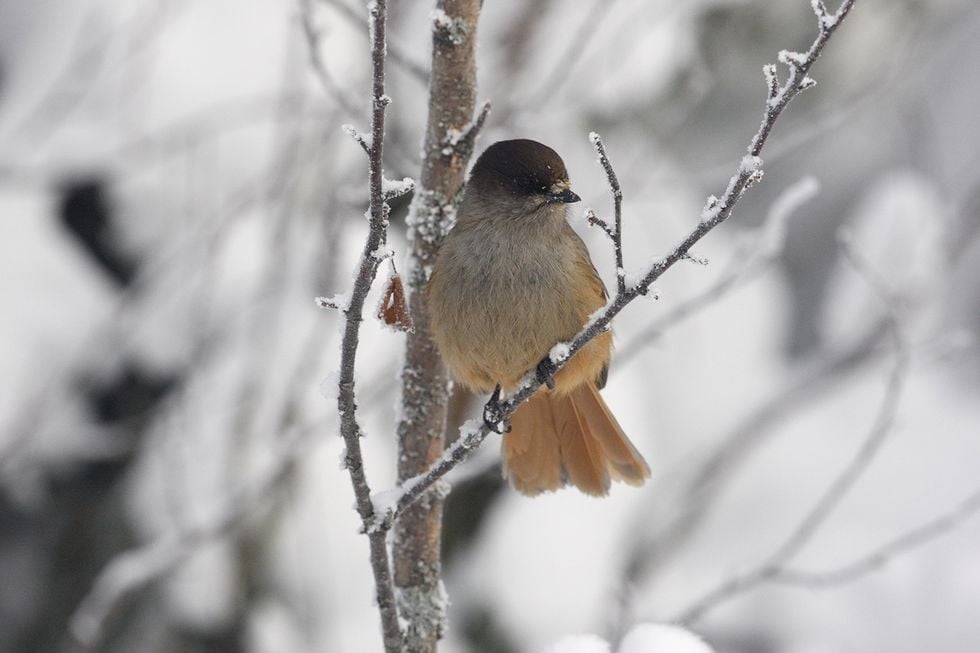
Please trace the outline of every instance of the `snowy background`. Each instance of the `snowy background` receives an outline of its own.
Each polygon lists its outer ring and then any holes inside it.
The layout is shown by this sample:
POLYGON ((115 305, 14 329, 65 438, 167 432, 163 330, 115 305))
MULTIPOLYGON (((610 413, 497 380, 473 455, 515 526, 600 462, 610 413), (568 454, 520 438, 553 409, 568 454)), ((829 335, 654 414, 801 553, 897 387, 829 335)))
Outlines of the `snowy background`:
MULTIPOLYGON (((338 316, 315 307, 312 297, 345 292, 366 230, 366 160, 339 125, 368 126, 369 63, 365 11, 355 0, 314 1, 304 30, 303 3, 271 1, 0 0, 0 650, 9 653, 77 650, 69 634, 99 630, 101 652, 377 652, 381 646, 365 538, 358 534, 330 385, 338 358, 338 316), (309 33, 325 68, 313 73, 309 33)), ((653 482, 598 501, 568 490, 530 501, 502 485, 494 440, 456 473, 446 513, 445 580, 451 603, 446 652, 602 651, 639 625, 693 617, 687 626, 722 653, 972 652, 980 649, 980 473, 980 138, 976 134, 980 89, 980 6, 973 0, 861 0, 812 72, 819 84, 789 107, 763 156, 766 174, 727 222, 695 249, 710 265, 679 264, 658 282, 661 300, 634 303, 615 323, 619 353, 604 397, 653 468, 653 482), (719 585, 767 565, 874 433, 878 419, 883 440, 842 500, 781 566, 794 571, 703 602, 719 585), (841 254, 839 230, 886 288, 888 301, 841 254), (885 547, 885 564, 850 568, 885 547), (897 354, 889 330, 894 313, 904 340, 897 354), (712 300, 680 317, 677 312, 708 291, 712 300)), ((562 153, 582 203, 571 216, 609 285, 613 256, 601 233, 581 219, 586 205, 608 216, 612 202, 587 134, 601 132, 625 191, 626 267, 638 270, 692 228, 709 193, 721 193, 759 123, 765 92, 761 70, 782 49, 805 49, 817 25, 806 0, 498 0, 484 5, 479 28, 479 97, 494 104, 480 147, 502 138, 535 137, 562 153)), ((430 3, 391 2, 387 177, 416 176, 426 107, 430 3)), ((396 376, 403 336, 364 324, 358 381, 369 477, 376 491, 392 486, 396 376)), ((405 199, 393 207, 392 244, 403 263, 405 199)), ((623 639, 623 652, 651 651, 654 625, 623 639)), ((698 644, 677 640, 662 652, 699 651, 698 644)), ((457 423, 478 405, 458 396, 457 423)))

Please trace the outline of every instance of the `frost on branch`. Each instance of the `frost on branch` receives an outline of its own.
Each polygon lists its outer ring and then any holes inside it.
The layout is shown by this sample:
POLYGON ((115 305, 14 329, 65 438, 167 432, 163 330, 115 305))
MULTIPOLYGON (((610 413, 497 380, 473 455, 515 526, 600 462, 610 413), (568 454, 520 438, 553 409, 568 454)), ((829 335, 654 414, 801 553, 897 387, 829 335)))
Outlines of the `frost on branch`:
POLYGON ((779 81, 775 64, 768 63, 763 66, 763 73, 766 81, 768 100, 767 104, 770 108, 776 101, 779 93, 779 81))
POLYGON ((439 192, 425 189, 419 189, 416 194, 407 218, 410 239, 417 237, 427 244, 440 244, 455 223, 456 213, 456 206, 439 192))
POLYGON ((414 180, 408 176, 400 180, 391 180, 384 177, 382 181, 382 191, 384 201, 389 201, 407 194, 413 191, 415 186, 414 180))
POLYGON ((449 602, 448 595, 441 580, 438 583, 438 591, 434 593, 414 587, 396 587, 396 594, 400 617, 406 633, 407 650, 420 650, 411 646, 411 642, 422 643, 439 640, 448 627, 447 610, 449 602), (436 632, 425 632, 430 628, 436 632))
POLYGON ((807 60, 807 54, 783 49, 777 55, 780 62, 792 69, 802 67, 807 60))
POLYGON ((718 217, 723 207, 716 196, 712 194, 713 195, 709 195, 703 208, 700 215, 700 221, 703 223, 712 221, 718 217))
POLYGON ((350 301, 350 293, 340 293, 330 297, 319 296, 315 298, 315 302, 320 308, 334 310, 338 310, 345 313, 348 309, 350 301))
POLYGON ((443 141, 443 147, 441 151, 444 156, 451 156, 456 149, 459 143, 463 137, 465 132, 454 128, 449 128, 443 141))
POLYGON ((485 101, 474 119, 469 122, 460 129, 452 128, 447 129, 444 137, 441 141, 442 145, 441 154, 445 157, 451 157, 455 155, 463 159, 467 159, 472 155, 477 137, 481 131, 491 109, 490 101, 485 101))
POLYGON ((762 161, 760 157, 751 155, 746 155, 741 159, 739 170, 744 173, 754 173, 760 170, 762 165, 762 161))
POLYGON ((433 29, 436 35, 441 38, 456 46, 462 45, 465 42, 468 31, 468 26, 465 20, 461 18, 456 18, 449 16, 443 9, 437 9, 432 12, 431 16, 433 24, 433 29))
POLYGON ((341 129, 356 142, 359 144, 364 152, 370 155, 371 146, 370 137, 363 134, 352 125, 348 124, 343 124, 341 129))
POLYGON ((838 14, 829 12, 823 0, 811 0, 811 6, 820 23, 821 31, 826 31, 835 28, 840 18, 838 14))

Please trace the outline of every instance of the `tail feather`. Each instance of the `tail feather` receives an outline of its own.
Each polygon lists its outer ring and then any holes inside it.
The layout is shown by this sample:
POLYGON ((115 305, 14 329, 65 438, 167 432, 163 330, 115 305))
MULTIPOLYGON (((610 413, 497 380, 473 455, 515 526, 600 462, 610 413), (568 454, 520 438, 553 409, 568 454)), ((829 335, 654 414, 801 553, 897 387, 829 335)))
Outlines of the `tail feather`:
POLYGON ((512 418, 512 430, 503 439, 503 454, 506 474, 516 489, 530 496, 554 490, 569 482, 587 494, 601 497, 608 493, 611 479, 639 486, 650 476, 650 470, 643 458, 626 436, 592 383, 585 383, 568 394, 557 394, 541 390, 516 411, 512 418))
POLYGON ((594 385, 590 383, 579 385, 572 393, 576 405, 585 418, 589 432, 600 444, 614 479, 636 486, 642 485, 646 479, 650 477, 650 469, 643 457, 625 434, 594 385))
POLYGON ((511 431, 503 437, 502 451, 505 465, 505 472, 516 489, 526 495, 530 496, 559 489, 563 484, 561 472, 561 457, 557 437, 537 437, 537 434, 548 434, 554 432, 555 428, 551 405, 545 393, 539 392, 533 396, 514 413, 511 420, 511 431))
POLYGON ((567 481, 574 485, 587 494, 601 496, 608 494, 610 478, 605 461, 605 457, 597 441, 589 436, 589 427, 573 399, 568 396, 556 395, 550 399, 556 416, 557 434, 563 471, 567 481))

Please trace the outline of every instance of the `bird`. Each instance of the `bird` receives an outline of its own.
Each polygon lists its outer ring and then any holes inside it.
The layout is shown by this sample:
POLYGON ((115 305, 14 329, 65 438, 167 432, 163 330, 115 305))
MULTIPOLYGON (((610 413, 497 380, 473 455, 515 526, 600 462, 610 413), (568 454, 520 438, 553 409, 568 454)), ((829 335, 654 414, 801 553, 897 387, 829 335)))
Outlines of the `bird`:
POLYGON ((612 331, 598 334, 556 372, 548 367, 549 353, 556 344, 570 341, 608 300, 606 289, 592 262, 587 247, 567 221, 567 205, 581 200, 571 189, 567 168, 555 150, 532 139, 499 140, 485 149, 474 164, 462 194, 454 224, 438 252, 425 289, 430 331, 440 354, 454 380, 475 393, 493 393, 493 402, 502 392, 514 391, 530 371, 546 382, 513 413, 501 443, 504 474, 515 489, 530 497, 573 485, 586 495, 607 496, 612 480, 640 487, 650 475, 650 467, 624 432, 599 393, 606 383, 612 351, 612 331))

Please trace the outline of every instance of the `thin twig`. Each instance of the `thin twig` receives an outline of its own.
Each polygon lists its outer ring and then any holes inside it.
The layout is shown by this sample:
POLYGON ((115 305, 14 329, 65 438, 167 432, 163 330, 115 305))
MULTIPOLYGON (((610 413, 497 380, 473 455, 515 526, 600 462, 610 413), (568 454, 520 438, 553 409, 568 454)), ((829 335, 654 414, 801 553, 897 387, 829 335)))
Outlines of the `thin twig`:
POLYGON ((69 620, 69 633, 73 641, 72 651, 98 651, 105 634, 106 624, 123 599, 170 571, 193 554, 204 544, 241 528, 261 503, 270 499, 290 476, 299 452, 309 443, 309 434, 298 430, 283 439, 281 453, 275 457, 272 465, 231 495, 225 503, 226 507, 213 518, 182 528, 171 534, 159 537, 140 547, 124 552, 117 556, 99 573, 90 590, 80 602, 69 620))
POLYGON ((446 156, 457 156, 467 160, 474 153, 476 140, 482 130, 491 109, 491 101, 484 101, 476 117, 460 130, 448 129, 442 152, 446 156))
POLYGON ((817 365, 786 385, 784 389, 761 406, 733 429, 713 452, 690 474, 689 478, 673 496, 683 497, 683 505, 657 523, 655 532, 638 537, 623 568, 623 583, 627 585, 649 576, 654 570, 664 568, 668 561, 690 540, 736 472, 754 452, 772 436, 780 424, 791 418, 800 406, 812 403, 815 397, 833 385, 835 381, 874 360, 875 347, 884 332, 883 323, 874 325, 850 347, 820 357, 817 365))
POLYGON ((657 339, 668 329, 715 303, 734 289, 758 277, 773 266, 782 254, 787 221, 803 204, 813 198, 819 190, 819 185, 813 177, 805 177, 782 192, 772 204, 752 252, 738 252, 732 257, 736 264, 713 285, 701 293, 674 306, 672 310, 650 323, 642 330, 617 348, 617 358, 624 362, 635 360, 639 352, 657 339))
POLYGON ((619 181, 606 152, 604 144, 598 133, 592 132, 589 136, 599 158, 599 162, 606 174, 614 202, 614 226, 610 228, 606 223, 590 213, 589 224, 598 224, 612 239, 614 248, 617 284, 617 295, 626 292, 626 284, 622 238, 622 203, 623 195, 619 181))
MULTIPOLYGON (((568 357, 554 365, 559 368, 596 336, 608 330, 611 320, 631 302, 650 291, 651 285, 678 261, 683 259, 694 245, 710 231, 730 217, 738 201, 749 186, 761 178, 761 160, 758 158, 774 125, 790 101, 807 86, 801 83, 830 38, 843 21, 857 0, 845 0, 836 14, 837 20, 832 23, 821 21, 819 33, 807 52, 794 60, 790 76, 775 98, 767 101, 762 123, 749 144, 749 153, 742 161, 721 198, 709 198, 699 224, 665 257, 656 261, 643 273, 638 283, 629 285, 592 318, 568 345, 568 357)), ((490 434, 490 427, 486 424, 475 425, 471 423, 462 427, 460 436, 425 473, 402 483, 403 494, 388 507, 388 514, 378 516, 376 527, 388 523, 420 497, 430 487, 460 462, 490 434)), ((505 420, 542 385, 534 374, 530 374, 516 391, 500 405, 500 414, 505 420)))
POLYGON ((617 0, 596 0, 588 14, 581 22, 574 36, 568 40, 566 48, 562 54, 555 58, 555 64, 551 71, 544 77, 544 81, 538 85, 537 93, 527 106, 534 107, 542 106, 557 93, 560 89, 571 77, 571 72, 588 48, 589 41, 600 32, 599 27, 607 17, 614 15, 613 6, 617 0))
POLYGON ((341 354, 338 401, 341 434, 346 444, 344 463, 350 475, 355 497, 356 508, 369 539, 371 564, 374 575, 377 604, 381 615, 384 646, 387 653, 396 653, 402 651, 402 633, 396 606, 386 540, 387 529, 369 528, 375 518, 370 488, 366 477, 360 443, 362 432, 356 416, 355 380, 354 373, 364 304, 380 263, 380 257, 374 255, 386 243, 389 208, 384 200, 383 155, 383 141, 386 108, 390 100, 385 93, 385 58, 386 0, 376 0, 370 5, 371 27, 372 95, 372 137, 369 155, 369 207, 370 229, 360 259, 345 316, 341 354))
POLYGON ((822 589, 852 582, 879 569, 900 555, 907 553, 953 531, 980 512, 980 489, 969 496, 950 511, 909 530, 867 554, 848 563, 827 571, 807 571, 784 568, 771 578, 771 582, 784 585, 799 586, 814 589, 822 589))
POLYGON ((313 9, 313 0, 299 0, 300 12, 300 20, 309 56, 309 63, 325 92, 336 101, 349 115, 357 115, 359 112, 354 101, 348 97, 346 92, 336 81, 330 73, 322 57, 321 42, 321 35, 314 22, 313 9))
POLYGON ((846 246, 844 250, 848 258, 865 280, 884 301, 888 312, 888 323, 893 343, 895 360, 889 376, 885 393, 871 429, 856 454, 783 543, 764 562, 747 572, 735 575, 723 582, 687 607, 676 616, 674 621, 687 624, 698 620, 722 603, 774 579, 781 573, 785 566, 814 536, 868 468, 891 433, 901 395, 908 377, 910 358, 907 343, 901 331, 894 297, 856 252, 846 246))
MULTIPOLYGON (((417 62, 400 43, 389 38, 387 46, 388 47, 387 58, 394 63, 400 65, 415 79, 424 84, 428 84, 429 78, 429 73, 425 66, 417 62)), ((350 21, 365 29, 369 29, 369 24, 360 13, 341 0, 319 0, 336 9, 339 13, 350 21)))

